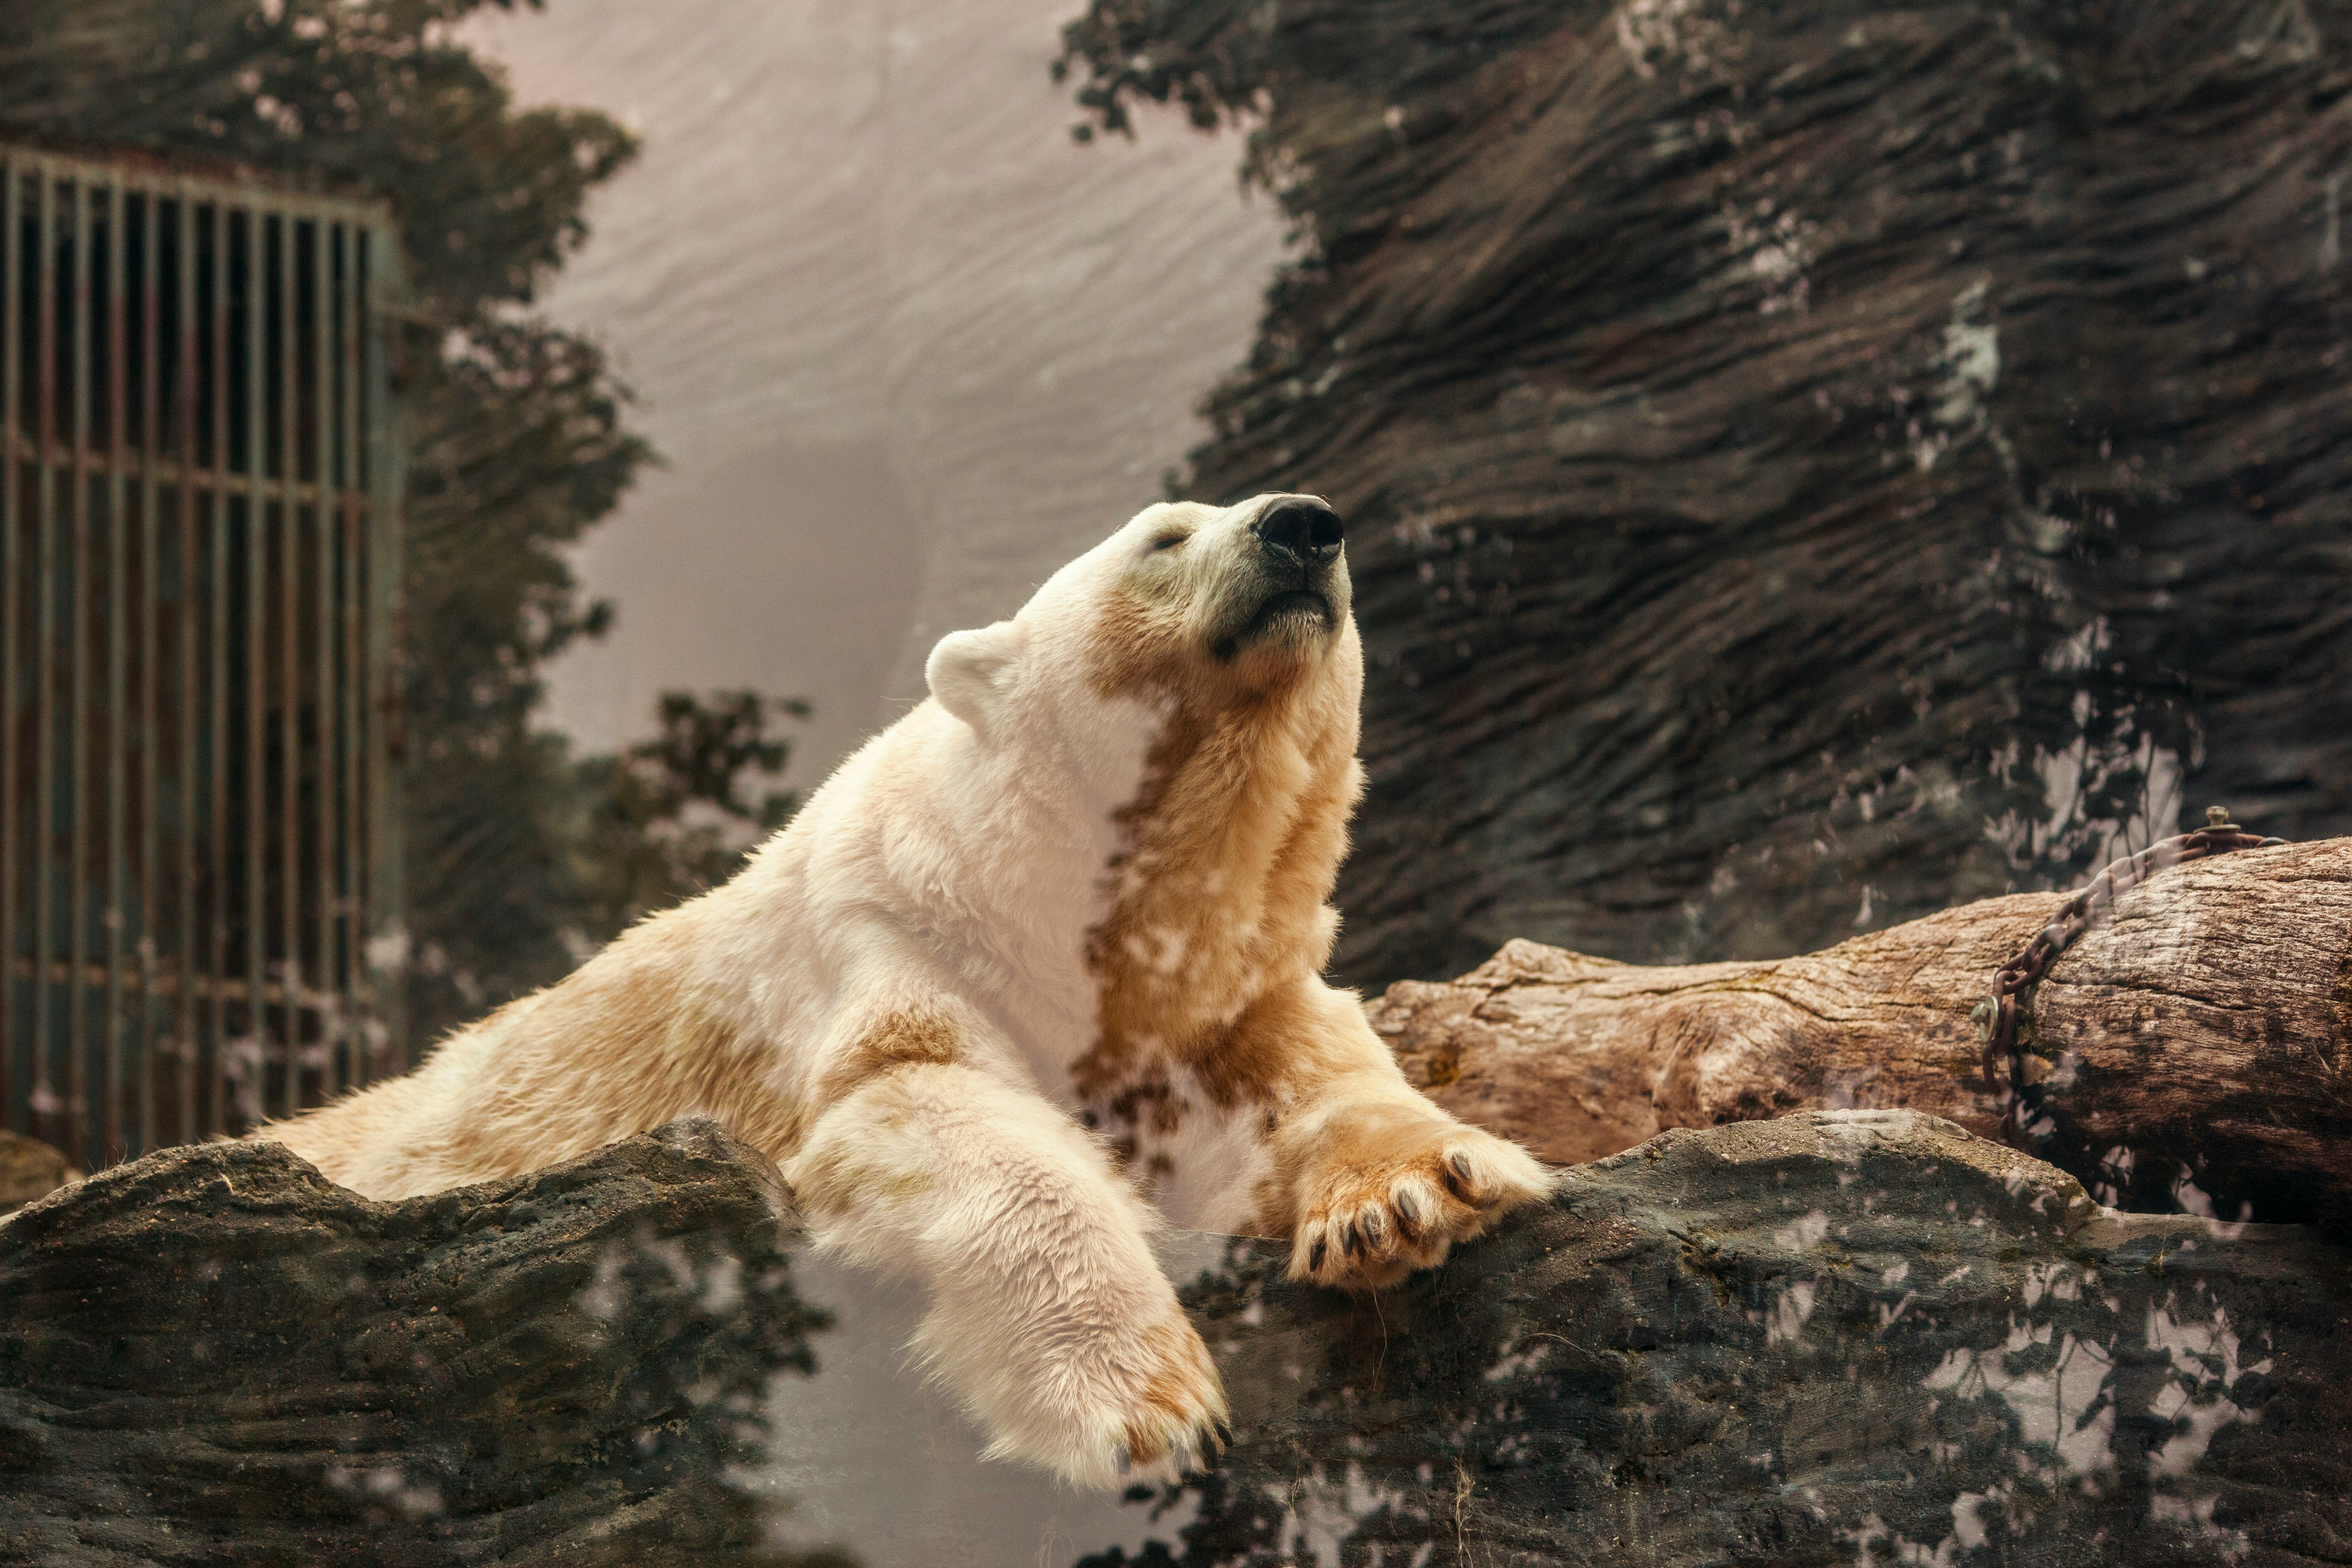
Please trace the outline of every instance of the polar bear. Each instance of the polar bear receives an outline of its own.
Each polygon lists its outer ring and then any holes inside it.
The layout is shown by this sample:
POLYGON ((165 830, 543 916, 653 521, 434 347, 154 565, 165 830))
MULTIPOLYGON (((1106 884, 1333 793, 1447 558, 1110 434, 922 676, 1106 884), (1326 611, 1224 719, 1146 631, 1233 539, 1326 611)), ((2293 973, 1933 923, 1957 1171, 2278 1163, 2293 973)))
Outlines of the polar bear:
POLYGON ((1356 757, 1362 668, 1339 516, 1318 498, 1276 493, 1227 507, 1156 504, 1055 574, 1011 620, 945 637, 927 661, 930 697, 852 756, 731 881, 634 927, 568 978, 449 1036, 417 1070, 263 1131, 341 1184, 378 1198, 421 1194, 541 1167, 693 1111, 713 1114, 779 1162, 822 1248, 917 1279, 929 1298, 916 1348, 992 1438, 990 1456, 1037 1462, 1082 1487, 1178 1471, 1212 1443, 1227 1410, 1218 1373, 1149 1246, 1154 1223, 1288 1240, 1294 1278, 1363 1290, 1398 1280, 1548 1188, 1547 1172, 1521 1148, 1460 1123, 1410 1087, 1351 994, 1320 978, 1339 924, 1328 899, 1363 774, 1356 757))

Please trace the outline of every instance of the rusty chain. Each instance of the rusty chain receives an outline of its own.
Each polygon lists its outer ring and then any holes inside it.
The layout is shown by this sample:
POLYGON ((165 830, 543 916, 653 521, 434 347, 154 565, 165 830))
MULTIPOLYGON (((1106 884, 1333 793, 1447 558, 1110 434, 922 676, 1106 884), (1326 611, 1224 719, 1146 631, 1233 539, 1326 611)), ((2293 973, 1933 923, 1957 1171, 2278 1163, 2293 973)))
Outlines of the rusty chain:
POLYGON ((2123 894, 2166 867, 2237 850, 2283 845, 2285 840, 2252 834, 2231 823, 2226 806, 2209 807, 2207 827, 2163 839, 2131 856, 2115 861, 2069 900, 2019 955, 1996 970, 1991 993, 1971 1011, 1982 1045, 1981 1070, 1987 1089, 2000 1091, 2000 1069, 2005 1059, 2009 1076, 2009 1098, 2012 1113, 2021 1108, 2026 1081, 2016 1037, 2019 1012, 2052 964, 2123 894))

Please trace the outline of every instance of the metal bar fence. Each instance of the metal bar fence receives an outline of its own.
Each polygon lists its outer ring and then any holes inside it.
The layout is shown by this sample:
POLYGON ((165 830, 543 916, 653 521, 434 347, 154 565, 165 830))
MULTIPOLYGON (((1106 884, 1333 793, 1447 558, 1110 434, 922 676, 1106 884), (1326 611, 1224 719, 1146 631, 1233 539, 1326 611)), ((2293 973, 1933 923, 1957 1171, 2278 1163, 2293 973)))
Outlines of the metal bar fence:
POLYGON ((401 966, 396 669, 402 456, 389 373, 401 277, 391 215, 384 205, 161 169, 151 154, 121 161, 0 144, 0 1125, 47 1139, 91 1169, 175 1142, 235 1132, 405 1066, 395 983, 401 966))

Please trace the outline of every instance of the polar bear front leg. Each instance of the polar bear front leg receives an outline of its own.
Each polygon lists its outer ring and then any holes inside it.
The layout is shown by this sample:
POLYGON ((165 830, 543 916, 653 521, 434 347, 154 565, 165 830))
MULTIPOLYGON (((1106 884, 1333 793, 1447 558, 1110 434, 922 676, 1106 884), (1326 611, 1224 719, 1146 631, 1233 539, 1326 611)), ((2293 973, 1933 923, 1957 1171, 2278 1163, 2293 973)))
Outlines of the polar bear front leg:
POLYGON ((1258 1202, 1259 1218, 1292 1241, 1290 1277, 1345 1289, 1375 1290, 1443 1261, 1453 1245, 1476 1237, 1506 1211, 1549 1194, 1553 1177, 1525 1149, 1456 1120, 1408 1083, 1387 1046, 1370 1027, 1355 995, 1310 980, 1271 996, 1248 1026, 1265 1037, 1255 1048, 1271 1054, 1278 1043, 1305 1070, 1283 1086, 1266 1138, 1274 1183, 1258 1202))
POLYGON ((1172 1479, 1212 1444, 1227 1414, 1220 1377, 1147 1244, 1148 1212, 1082 1129, 1045 1100, 985 1071, 958 1065, 908 1064, 878 1073, 833 1104, 784 1169, 823 1248, 853 1261, 918 1277, 930 1300, 914 1346, 993 1440, 986 1457, 1026 1458, 1080 1486, 1111 1487, 1138 1472, 1172 1479))

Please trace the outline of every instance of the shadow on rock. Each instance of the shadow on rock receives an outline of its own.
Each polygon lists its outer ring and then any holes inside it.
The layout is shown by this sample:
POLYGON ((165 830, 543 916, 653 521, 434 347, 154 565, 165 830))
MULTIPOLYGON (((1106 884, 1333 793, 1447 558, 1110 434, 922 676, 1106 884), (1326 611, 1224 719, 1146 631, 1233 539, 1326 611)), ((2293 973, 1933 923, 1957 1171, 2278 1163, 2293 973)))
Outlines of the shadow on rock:
POLYGON ((2352 1537, 2352 1349, 2341 1331, 2352 1284, 2347 1256, 2311 1230, 2104 1211, 2059 1170, 1914 1111, 1824 1112, 1663 1135, 1628 1153, 1568 1172, 1559 1201, 1392 1293, 1359 1301, 1287 1284, 1276 1248, 1246 1245, 1187 1295, 1234 1393, 1239 1441, 1221 1468, 1139 1501, 1192 1520, 1135 1557, 1109 1552, 1086 1565, 1734 1563, 2178 1563, 2339 1561, 2352 1537))
POLYGON ((740 1483, 762 1447, 774 1375, 814 1369, 807 1337, 826 1322, 794 1296, 787 1253, 793 1213, 772 1166, 712 1122, 688 1120, 533 1175, 396 1203, 362 1200, 273 1143, 216 1143, 164 1151, 40 1200, 0 1229, 0 1562, 71 1564, 816 1563, 763 1550, 761 1509, 740 1483))

